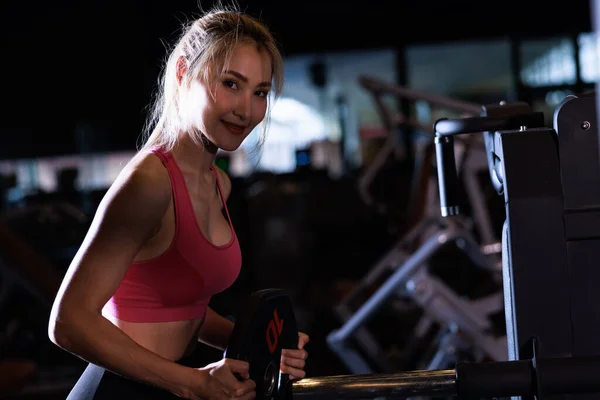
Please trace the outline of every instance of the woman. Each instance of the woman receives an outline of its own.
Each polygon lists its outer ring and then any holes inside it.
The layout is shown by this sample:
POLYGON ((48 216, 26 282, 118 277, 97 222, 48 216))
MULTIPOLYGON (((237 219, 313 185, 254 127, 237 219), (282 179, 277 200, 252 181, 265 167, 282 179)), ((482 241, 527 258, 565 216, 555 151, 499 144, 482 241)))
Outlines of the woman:
MULTIPOLYGON (((283 81, 282 58, 272 37, 266 28, 251 17, 235 11, 213 10, 189 25, 168 58, 158 99, 149 125, 152 129, 143 148, 126 166, 101 201, 89 231, 64 278, 51 313, 48 335, 55 344, 90 363, 69 396, 73 400, 115 398, 175 398, 198 399, 253 398, 255 385, 249 378, 247 362, 225 359, 204 367, 192 364, 191 356, 198 340, 223 350, 234 325, 207 307, 211 296, 229 287, 237 277, 241 266, 240 248, 226 206, 231 184, 227 175, 213 164, 218 149, 234 151, 267 114, 269 92, 280 93, 283 81)), ((295 379, 303 378, 308 336, 300 333, 298 349, 283 351, 281 369, 295 379)))

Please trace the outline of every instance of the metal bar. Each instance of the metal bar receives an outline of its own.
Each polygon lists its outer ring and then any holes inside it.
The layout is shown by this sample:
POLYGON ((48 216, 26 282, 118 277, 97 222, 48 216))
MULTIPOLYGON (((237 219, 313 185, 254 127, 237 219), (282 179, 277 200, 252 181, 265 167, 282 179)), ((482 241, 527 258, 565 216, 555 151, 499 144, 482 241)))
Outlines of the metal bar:
POLYGON ((393 119, 395 123, 395 126, 401 126, 405 125, 418 130, 422 133, 426 133, 433 137, 435 136, 435 132, 431 124, 426 124, 420 121, 410 118, 406 117, 404 114, 396 113, 393 119))
POLYGON ((338 342, 330 344, 330 348, 339 358, 346 366, 352 374, 370 374, 374 373, 372 367, 364 357, 357 351, 343 342, 338 342))
MULTIPOLYGON (((392 135, 388 134, 384 144, 366 169, 366 171, 359 177, 357 186, 359 194, 364 203, 369 206, 373 206, 375 202, 369 191, 370 185, 374 180, 379 170, 382 169, 386 162, 397 146, 397 138, 392 135)), ((384 211, 383 209, 378 211, 384 211)))
POLYGON ((426 396, 456 396, 456 370, 415 371, 389 374, 355 375, 333 376, 303 379, 292 384, 292 391, 293 397, 328 399, 351 398, 375 398, 381 396, 391 396, 395 398, 404 398, 421 395, 426 396))
POLYGON ((448 228, 437 232, 429 237, 413 254, 410 258, 406 260, 354 314, 344 325, 337 330, 333 331, 328 335, 327 340, 330 345, 334 345, 338 342, 342 342, 354 334, 356 330, 370 319, 400 287, 401 284, 416 270, 438 251, 442 247, 457 237, 458 233, 452 228, 448 228))
MULTIPOLYGON (((362 349, 364 353, 368 355, 372 363, 382 371, 392 371, 394 370, 390 364, 383 350, 366 326, 360 326, 355 333, 355 341, 362 349)), ((358 358, 363 358, 360 354, 351 350, 344 343, 337 347, 334 346, 330 348, 335 352, 346 365, 352 374, 367 374, 374 373, 366 361, 360 361, 356 364, 358 358), (345 357, 348 353, 353 353, 352 357, 345 357)), ((352 314, 351 310, 346 305, 341 305, 336 308, 337 313, 344 322, 351 318, 352 314)))
POLYGON ((462 134, 477 133, 490 131, 493 132, 503 130, 516 130, 522 127, 535 128, 544 127, 543 113, 539 112, 534 113, 500 116, 493 117, 489 116, 477 117, 471 117, 455 119, 440 119, 433 125, 437 136, 449 136, 462 134))
POLYGON ((371 91, 387 92, 396 96, 416 101, 422 100, 434 105, 448 108, 449 109, 472 114, 477 115, 481 114, 481 105, 451 98, 426 92, 390 84, 371 77, 362 76, 358 79, 362 86, 371 91))

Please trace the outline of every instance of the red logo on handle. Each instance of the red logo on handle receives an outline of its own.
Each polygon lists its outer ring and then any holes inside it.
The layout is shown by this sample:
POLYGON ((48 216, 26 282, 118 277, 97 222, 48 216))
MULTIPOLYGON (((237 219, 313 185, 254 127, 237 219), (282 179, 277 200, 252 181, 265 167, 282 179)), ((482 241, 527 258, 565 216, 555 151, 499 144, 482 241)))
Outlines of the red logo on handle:
POLYGON ((273 314, 273 319, 269 323, 267 327, 266 334, 266 339, 267 343, 270 353, 272 353, 276 350, 278 343, 279 338, 281 333, 283 329, 283 325, 284 321, 279 319, 277 312, 277 309, 274 309, 273 314))

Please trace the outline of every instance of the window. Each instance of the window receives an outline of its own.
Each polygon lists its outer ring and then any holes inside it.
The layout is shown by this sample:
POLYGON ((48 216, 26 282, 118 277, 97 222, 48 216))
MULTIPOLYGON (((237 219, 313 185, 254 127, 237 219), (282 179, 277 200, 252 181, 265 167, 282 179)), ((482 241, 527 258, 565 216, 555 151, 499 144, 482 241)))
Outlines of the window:
POLYGON ((475 42, 446 43, 409 47, 406 54, 407 66, 407 79, 410 87, 434 93, 465 98, 485 98, 505 100, 506 95, 514 85, 511 72, 511 61, 510 44, 506 41, 479 41, 475 42))
POLYGON ((526 40, 521 43, 521 80, 525 85, 533 87, 573 84, 577 81, 573 42, 567 38, 551 38, 540 40, 526 40))
POLYGON ((241 175, 248 173, 253 166, 257 165, 258 169, 279 173, 292 172, 296 167, 296 149, 307 146, 310 142, 326 138, 328 134, 324 118, 316 108, 300 101, 289 97, 283 97, 274 102, 270 114, 269 128, 260 153, 256 149, 264 130, 264 124, 259 125, 251 134, 242 145, 247 168, 233 161, 232 172, 241 175))
POLYGON ((579 60, 581 80, 586 83, 592 83, 600 80, 600 41, 595 33, 584 33, 579 35, 578 39, 579 53, 579 60))

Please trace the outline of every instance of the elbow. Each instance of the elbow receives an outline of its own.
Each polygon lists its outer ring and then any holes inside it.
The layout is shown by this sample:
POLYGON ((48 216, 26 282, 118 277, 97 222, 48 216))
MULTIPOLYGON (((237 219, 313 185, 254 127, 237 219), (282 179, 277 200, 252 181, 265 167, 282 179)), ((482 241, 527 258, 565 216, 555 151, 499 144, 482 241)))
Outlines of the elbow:
POLYGON ((70 334, 68 328, 71 324, 64 320, 59 318, 52 312, 48 324, 48 336, 51 342, 57 346, 63 349, 68 351, 71 346, 69 344, 70 341, 69 338, 73 334, 70 334))
POLYGON ((76 339, 81 333, 79 327, 82 326, 82 321, 85 317, 81 311, 64 308, 59 312, 54 309, 51 312, 48 324, 48 336, 51 342, 61 348, 72 353, 74 351, 73 346, 76 339))

